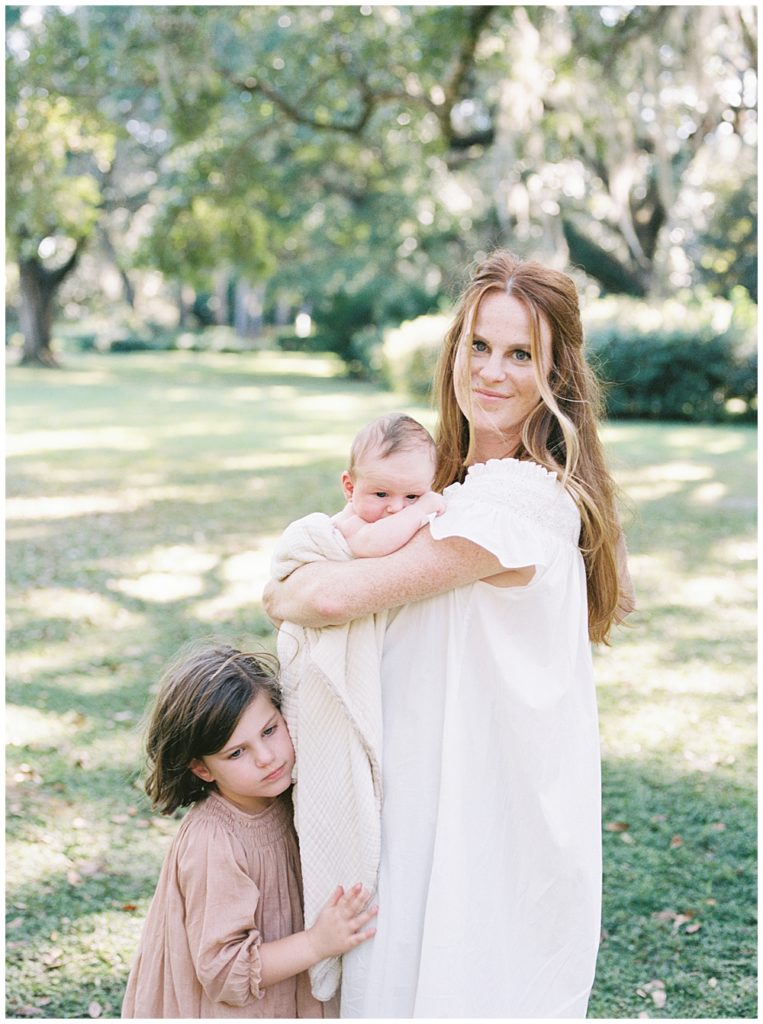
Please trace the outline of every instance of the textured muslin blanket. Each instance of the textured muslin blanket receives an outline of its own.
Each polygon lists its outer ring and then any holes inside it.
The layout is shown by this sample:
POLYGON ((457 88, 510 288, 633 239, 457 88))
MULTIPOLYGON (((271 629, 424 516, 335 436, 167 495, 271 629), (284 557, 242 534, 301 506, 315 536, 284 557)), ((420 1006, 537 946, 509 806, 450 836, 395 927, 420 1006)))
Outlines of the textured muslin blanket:
MULTIPOLYGON (((284 695, 283 710, 297 754, 294 794, 295 823, 299 838, 303 877, 306 927, 310 927, 338 884, 349 887, 359 881, 372 891, 376 889, 380 853, 382 717, 380 683, 380 661, 387 616, 384 612, 342 625, 313 630, 284 622, 279 631, 277 649, 281 664, 284 695)), ((352 557, 345 541, 326 514, 314 513, 292 523, 283 533, 272 559, 272 575, 282 580, 301 565, 318 559, 346 560, 352 557)), ((313 995, 324 1002, 335 993, 341 977, 341 959, 337 957, 317 964, 310 971, 313 995)))

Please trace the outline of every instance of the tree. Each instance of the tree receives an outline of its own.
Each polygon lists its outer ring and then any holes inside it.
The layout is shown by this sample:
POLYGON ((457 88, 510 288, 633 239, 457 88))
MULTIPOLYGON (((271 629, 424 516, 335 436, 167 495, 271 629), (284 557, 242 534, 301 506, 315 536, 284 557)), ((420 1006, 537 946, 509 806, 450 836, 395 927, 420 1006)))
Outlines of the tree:
MULTIPOLYGON (((9 30, 9 196, 11 249, 22 258, 45 262, 54 239, 60 259, 48 272, 71 271, 96 219, 103 225, 127 289, 139 267, 158 269, 175 288, 209 289, 224 279, 260 293, 264 287, 316 308, 357 295, 374 295, 365 315, 376 318, 411 301, 433 302, 457 286, 453 271, 496 242, 583 269, 606 290, 645 295, 680 281, 696 285, 704 272, 703 242, 722 228, 707 210, 701 167, 720 197, 751 189, 753 180, 754 16, 746 8, 469 6, 264 7, 247 6, 17 8, 9 30), (47 158, 38 158, 28 108, 35 110, 47 158)), ((738 231, 742 210, 725 199, 730 228, 722 257, 733 269, 735 251, 749 251, 754 224, 738 231)), ((21 301, 29 323, 33 292, 26 287, 21 301)))

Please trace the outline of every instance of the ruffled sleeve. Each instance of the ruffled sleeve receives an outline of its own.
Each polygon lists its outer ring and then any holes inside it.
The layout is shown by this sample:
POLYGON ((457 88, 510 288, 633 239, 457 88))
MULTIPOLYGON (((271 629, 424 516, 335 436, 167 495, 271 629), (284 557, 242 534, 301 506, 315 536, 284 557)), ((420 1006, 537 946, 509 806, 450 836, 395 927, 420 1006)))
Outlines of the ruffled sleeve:
POLYGON ((185 927, 191 955, 199 982, 210 1000, 240 1007, 265 994, 261 989, 260 935, 254 924, 254 914, 261 894, 246 870, 246 861, 237 839, 213 820, 208 819, 187 833, 187 840, 178 851, 178 881, 184 900, 186 915, 185 927))
POLYGON ((430 528, 434 540, 457 536, 470 540, 494 554, 505 568, 544 567, 551 563, 562 546, 577 545, 580 528, 579 514, 572 498, 559 482, 557 476, 534 462, 505 459, 493 460, 470 467, 464 483, 451 485, 443 491, 447 502, 446 512, 431 521, 430 528))

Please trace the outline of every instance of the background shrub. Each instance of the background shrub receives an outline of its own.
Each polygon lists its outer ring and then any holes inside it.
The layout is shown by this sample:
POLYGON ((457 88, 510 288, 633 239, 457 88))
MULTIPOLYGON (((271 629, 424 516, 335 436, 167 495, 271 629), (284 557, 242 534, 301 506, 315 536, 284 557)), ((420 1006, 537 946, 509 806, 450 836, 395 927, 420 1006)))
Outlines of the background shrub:
POLYGON ((610 417, 715 422, 729 419, 754 420, 757 407, 757 358, 754 327, 756 309, 741 288, 730 302, 716 298, 699 304, 684 304, 673 299, 655 305, 624 299, 603 299, 588 310, 586 335, 589 358, 605 384, 607 409, 610 417))
POLYGON ((432 314, 418 317, 402 324, 398 328, 385 330, 382 354, 382 371, 385 382, 395 390, 419 397, 426 397, 430 394, 435 366, 451 317, 445 314, 432 314))

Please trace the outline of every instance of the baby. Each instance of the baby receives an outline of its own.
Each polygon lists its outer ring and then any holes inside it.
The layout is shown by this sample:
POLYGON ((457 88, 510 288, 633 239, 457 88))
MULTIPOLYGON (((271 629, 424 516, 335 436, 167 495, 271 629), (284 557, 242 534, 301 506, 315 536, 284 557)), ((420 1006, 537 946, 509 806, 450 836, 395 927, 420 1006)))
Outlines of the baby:
POLYGON ((446 508, 444 497, 431 490, 436 468, 436 450, 434 441, 426 429, 414 419, 404 414, 389 414, 374 420, 359 431, 352 444, 349 467, 342 473, 341 484, 348 505, 332 519, 355 557, 377 557, 391 553, 406 544, 421 527, 427 523, 431 514, 440 515, 446 508))

